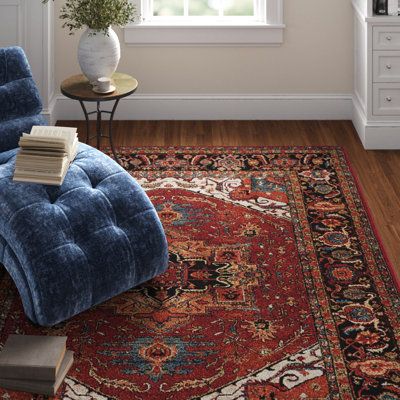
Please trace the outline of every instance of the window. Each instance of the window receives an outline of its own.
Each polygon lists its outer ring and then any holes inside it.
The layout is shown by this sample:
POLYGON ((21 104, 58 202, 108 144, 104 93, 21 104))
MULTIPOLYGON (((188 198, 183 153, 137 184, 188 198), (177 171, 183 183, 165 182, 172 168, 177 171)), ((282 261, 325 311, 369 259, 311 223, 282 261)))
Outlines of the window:
POLYGON ((125 40, 127 44, 144 45, 154 44, 187 45, 195 44, 200 45, 262 45, 283 43, 283 23, 282 0, 130 0, 135 4, 140 15, 140 22, 125 27, 125 40))
POLYGON ((190 22, 195 23, 224 23, 238 21, 242 21, 265 22, 265 12, 264 8, 265 4, 265 0, 151 0, 147 2, 146 15, 143 15, 144 20, 148 20, 168 23, 168 21, 178 23, 190 22))

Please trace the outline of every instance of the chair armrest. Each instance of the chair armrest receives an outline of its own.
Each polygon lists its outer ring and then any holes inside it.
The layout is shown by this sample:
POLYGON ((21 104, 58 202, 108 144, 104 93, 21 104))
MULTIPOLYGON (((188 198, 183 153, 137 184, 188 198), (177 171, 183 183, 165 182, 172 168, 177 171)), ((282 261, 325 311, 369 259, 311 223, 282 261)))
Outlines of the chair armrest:
POLYGON ((12 81, 0 87, 0 121, 6 121, 22 117, 30 116, 41 113, 42 105, 39 93, 32 78, 24 78, 14 81, 12 81))

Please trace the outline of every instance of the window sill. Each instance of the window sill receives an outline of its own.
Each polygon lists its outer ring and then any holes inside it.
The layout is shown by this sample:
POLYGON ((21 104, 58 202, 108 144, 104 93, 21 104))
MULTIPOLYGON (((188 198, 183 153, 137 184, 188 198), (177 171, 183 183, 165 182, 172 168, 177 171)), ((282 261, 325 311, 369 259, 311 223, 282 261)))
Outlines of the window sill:
POLYGON ((178 24, 171 25, 150 23, 130 24, 124 28, 124 41, 129 45, 179 45, 203 45, 251 46, 278 45, 283 42, 283 32, 286 25, 280 24, 267 24, 263 23, 241 24, 220 24, 216 25, 178 24))

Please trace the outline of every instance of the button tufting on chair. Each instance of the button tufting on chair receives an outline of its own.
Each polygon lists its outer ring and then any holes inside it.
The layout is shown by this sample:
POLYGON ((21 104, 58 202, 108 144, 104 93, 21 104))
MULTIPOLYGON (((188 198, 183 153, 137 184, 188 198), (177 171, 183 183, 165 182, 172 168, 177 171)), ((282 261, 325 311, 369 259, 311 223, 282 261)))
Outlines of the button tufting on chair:
MULTIPOLYGON (((85 151, 86 157, 79 159, 80 166, 76 168, 72 165, 61 188, 42 185, 12 182, 11 178, 15 155, 6 162, 3 174, 9 177, 0 180, 0 204, 6 204, 0 215, 0 234, 13 252, 0 260, 13 278, 20 293, 26 314, 35 323, 47 326, 53 325, 147 280, 164 271, 167 265, 167 245, 163 229, 153 206, 145 193, 131 176, 106 155, 81 143, 79 152, 85 151), (93 188, 87 179, 92 169, 100 169, 98 188, 93 188), (102 170, 103 165, 109 166, 106 171, 102 170), (88 175, 82 173, 83 167, 88 175)), ((2 156, 6 153, 0 153, 0 163, 2 156)))
MULTIPOLYGON (((133 178, 108 156, 89 146, 80 143, 77 156, 71 166, 61 187, 13 182, 12 177, 15 165, 18 139, 22 131, 29 131, 31 126, 39 121, 36 113, 40 112, 41 104, 31 80, 29 85, 24 84, 15 98, 12 116, 20 113, 22 122, 7 121, 5 128, 1 119, 6 120, 6 114, 0 110, 0 259, 13 279, 21 297, 25 313, 32 322, 45 326, 52 326, 152 278, 166 269, 168 260, 167 243, 163 229, 154 207, 144 191, 133 178), (18 109, 18 98, 24 98, 24 107, 28 104, 34 105, 27 112, 32 118, 26 121, 25 108, 18 109), (30 94, 22 90, 34 90, 32 103, 26 99, 30 94)), ((30 74, 29 66, 21 48, 0 49, 0 76, 4 76, 1 69, 6 63, 1 58, 10 52, 14 67, 19 56, 22 71, 14 71, 15 81, 30 74)), ((1 85, 7 83, 0 82, 0 107, 2 102, 1 85)), ((15 84, 7 86, 7 90, 19 86, 15 84)), ((3 109, 11 108, 9 103, 3 109)))

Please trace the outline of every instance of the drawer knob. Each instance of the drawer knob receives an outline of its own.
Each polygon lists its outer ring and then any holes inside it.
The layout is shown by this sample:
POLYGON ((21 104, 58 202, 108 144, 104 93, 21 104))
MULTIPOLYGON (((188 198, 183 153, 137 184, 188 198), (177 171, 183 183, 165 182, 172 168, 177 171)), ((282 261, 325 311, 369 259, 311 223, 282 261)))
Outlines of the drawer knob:
POLYGON ((386 69, 390 70, 392 67, 389 63, 387 66, 386 64, 386 69))
POLYGON ((391 41, 392 37, 393 36, 388 35, 387 37, 386 35, 386 39, 389 41, 391 41))
POLYGON ((387 97, 384 99, 388 102, 391 102, 392 100, 392 98, 391 97, 387 97))

